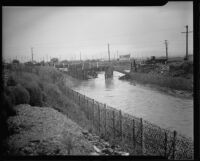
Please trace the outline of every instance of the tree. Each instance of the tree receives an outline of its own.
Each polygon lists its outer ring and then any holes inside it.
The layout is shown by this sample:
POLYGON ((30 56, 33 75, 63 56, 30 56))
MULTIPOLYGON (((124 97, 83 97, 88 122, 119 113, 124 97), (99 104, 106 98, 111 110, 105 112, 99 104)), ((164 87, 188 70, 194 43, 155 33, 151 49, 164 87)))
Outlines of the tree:
POLYGON ((19 64, 20 63, 19 60, 15 59, 11 62, 14 64, 19 64))
POLYGON ((53 58, 52 57, 51 62, 56 63, 58 63, 58 58, 53 58))

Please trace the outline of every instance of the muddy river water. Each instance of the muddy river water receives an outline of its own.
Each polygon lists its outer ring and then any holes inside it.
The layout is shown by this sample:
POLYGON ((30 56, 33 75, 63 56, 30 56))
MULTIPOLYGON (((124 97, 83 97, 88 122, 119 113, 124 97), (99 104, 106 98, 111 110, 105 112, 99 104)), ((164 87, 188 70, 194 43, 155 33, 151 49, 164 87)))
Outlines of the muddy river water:
POLYGON ((114 72, 114 77, 111 79, 105 80, 103 71, 98 74, 98 78, 86 80, 79 80, 71 78, 69 83, 72 89, 78 92, 96 100, 100 102, 104 103, 117 109, 120 109, 127 113, 131 114, 135 116, 140 117, 164 128, 175 130, 180 133, 188 137, 193 138, 193 98, 185 98, 170 94, 149 86, 138 84, 133 81, 119 80, 118 78, 124 74, 118 72, 114 72))

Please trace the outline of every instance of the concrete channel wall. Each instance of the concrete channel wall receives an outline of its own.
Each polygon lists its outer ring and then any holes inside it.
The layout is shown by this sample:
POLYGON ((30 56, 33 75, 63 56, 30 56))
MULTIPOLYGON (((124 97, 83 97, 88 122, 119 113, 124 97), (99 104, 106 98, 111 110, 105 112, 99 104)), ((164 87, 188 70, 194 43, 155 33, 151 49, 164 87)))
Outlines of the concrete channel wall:
POLYGON ((169 131, 140 118, 135 117, 116 109, 96 101, 69 88, 67 88, 67 93, 68 97, 72 99, 75 103, 79 105, 86 116, 92 123, 93 127, 93 131, 98 135, 108 140, 113 143, 120 145, 132 155, 144 155, 163 156, 169 159, 177 159, 175 160, 184 159, 193 159, 193 141, 179 134, 175 131, 169 131))

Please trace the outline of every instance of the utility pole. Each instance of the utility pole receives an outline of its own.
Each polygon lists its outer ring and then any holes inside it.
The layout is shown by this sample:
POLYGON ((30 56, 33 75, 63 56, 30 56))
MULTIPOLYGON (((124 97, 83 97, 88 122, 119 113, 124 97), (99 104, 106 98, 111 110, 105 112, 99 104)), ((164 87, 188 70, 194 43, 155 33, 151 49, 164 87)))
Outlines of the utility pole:
POLYGON ((80 53, 80 62, 81 60, 81 51, 80 53))
POLYGON ((109 43, 108 44, 108 51, 109 61, 110 63, 110 54, 109 43))
POLYGON ((168 61, 168 42, 169 41, 165 40, 166 53, 166 58, 168 61))
POLYGON ((184 26, 186 27, 186 32, 180 32, 186 34, 186 55, 185 60, 188 60, 188 33, 189 33, 193 32, 191 31, 188 32, 188 25, 184 26))
POLYGON ((33 47, 31 47, 31 51, 32 63, 33 61, 33 47))

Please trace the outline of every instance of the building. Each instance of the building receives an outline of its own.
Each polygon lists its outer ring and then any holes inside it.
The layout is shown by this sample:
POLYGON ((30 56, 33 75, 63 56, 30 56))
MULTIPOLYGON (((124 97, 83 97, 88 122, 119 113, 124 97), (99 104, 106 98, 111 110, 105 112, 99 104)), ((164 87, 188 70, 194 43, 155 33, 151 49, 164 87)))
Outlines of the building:
POLYGON ((130 59, 130 54, 126 54, 128 55, 120 55, 119 57, 119 61, 129 61, 130 59))

